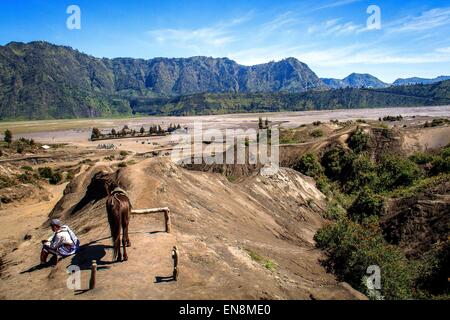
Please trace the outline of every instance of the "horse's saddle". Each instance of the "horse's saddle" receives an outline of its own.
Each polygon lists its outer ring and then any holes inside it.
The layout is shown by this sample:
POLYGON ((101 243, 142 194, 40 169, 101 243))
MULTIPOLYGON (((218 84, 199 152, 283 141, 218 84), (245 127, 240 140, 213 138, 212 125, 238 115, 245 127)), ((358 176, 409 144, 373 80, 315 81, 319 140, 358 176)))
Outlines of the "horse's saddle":
POLYGON ((111 195, 113 196, 117 194, 121 194, 126 196, 127 197, 129 202, 130 202, 130 205, 132 205, 131 202, 130 197, 129 197, 127 192, 124 190, 118 187, 117 187, 112 191, 111 195))
POLYGON ((113 195, 116 194, 122 194, 128 197, 128 195, 126 191, 118 187, 116 187, 112 192, 111 194, 113 195))

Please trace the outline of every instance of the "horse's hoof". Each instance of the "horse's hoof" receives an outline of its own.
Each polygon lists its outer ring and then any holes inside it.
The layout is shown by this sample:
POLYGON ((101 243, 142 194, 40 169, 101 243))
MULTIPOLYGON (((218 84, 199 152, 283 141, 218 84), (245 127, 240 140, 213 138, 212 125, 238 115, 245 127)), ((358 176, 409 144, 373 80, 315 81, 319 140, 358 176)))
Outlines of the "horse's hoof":
POLYGON ((131 247, 131 243, 127 243, 126 246, 127 247, 131 247))
POLYGON ((123 260, 124 261, 128 261, 128 257, 124 257, 123 260))

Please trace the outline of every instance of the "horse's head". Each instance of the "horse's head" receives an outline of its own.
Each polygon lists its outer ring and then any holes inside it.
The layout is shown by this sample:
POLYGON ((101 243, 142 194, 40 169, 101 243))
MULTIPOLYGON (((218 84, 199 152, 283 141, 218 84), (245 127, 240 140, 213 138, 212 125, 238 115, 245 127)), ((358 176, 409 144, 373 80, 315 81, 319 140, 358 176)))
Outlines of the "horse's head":
POLYGON ((98 193, 106 192, 106 195, 111 195, 112 191, 117 187, 117 185, 113 180, 109 172, 102 171, 100 172, 99 172, 94 176, 93 183, 88 187, 95 188, 98 193))

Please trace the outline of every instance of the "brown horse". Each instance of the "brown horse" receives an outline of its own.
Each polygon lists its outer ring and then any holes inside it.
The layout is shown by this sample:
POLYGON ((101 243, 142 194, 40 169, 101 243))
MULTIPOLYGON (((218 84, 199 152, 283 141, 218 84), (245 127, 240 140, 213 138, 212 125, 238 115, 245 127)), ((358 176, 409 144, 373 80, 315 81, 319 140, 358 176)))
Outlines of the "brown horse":
POLYGON ((128 232, 129 221, 132 207, 129 199, 125 192, 117 188, 112 189, 112 185, 108 184, 107 186, 108 196, 106 203, 106 205, 113 244, 114 252, 113 257, 113 261, 122 261, 122 255, 120 249, 121 242, 120 240, 121 228, 122 230, 123 259, 126 262, 128 259, 126 248, 130 246, 130 242, 128 232))

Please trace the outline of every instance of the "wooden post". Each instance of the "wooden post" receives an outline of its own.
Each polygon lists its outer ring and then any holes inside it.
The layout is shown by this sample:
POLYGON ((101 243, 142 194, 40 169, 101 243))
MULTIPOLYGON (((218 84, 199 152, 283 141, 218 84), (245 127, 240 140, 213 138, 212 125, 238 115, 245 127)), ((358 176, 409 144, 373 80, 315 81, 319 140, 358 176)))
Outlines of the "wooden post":
POLYGON ((96 279, 97 265, 96 260, 93 260, 92 262, 91 271, 91 275, 89 285, 89 289, 91 290, 95 288, 96 283, 96 279))
POLYGON ((166 232, 169 233, 171 233, 171 223, 170 210, 168 209, 164 211, 165 221, 166 232))
POLYGON ((173 249, 172 253, 172 257, 174 261, 173 272, 173 277, 175 281, 177 281, 178 275, 178 250, 177 246, 174 246, 173 249))

